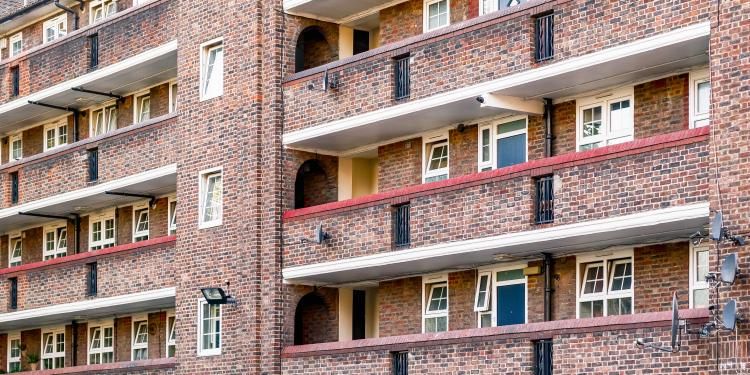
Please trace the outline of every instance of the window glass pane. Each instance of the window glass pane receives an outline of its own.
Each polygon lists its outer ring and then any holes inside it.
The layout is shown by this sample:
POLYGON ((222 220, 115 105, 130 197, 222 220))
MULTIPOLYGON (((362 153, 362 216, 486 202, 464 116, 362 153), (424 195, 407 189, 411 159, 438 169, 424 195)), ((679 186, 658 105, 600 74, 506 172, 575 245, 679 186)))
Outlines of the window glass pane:
POLYGON ((611 134, 630 134, 632 127, 632 112, 629 100, 624 100, 622 101, 610 104, 610 121, 609 126, 611 134))
POLYGON ((586 267, 586 271, 583 289, 583 294, 592 294, 599 293, 603 292, 603 265, 601 263, 594 265, 589 265, 586 267))
POLYGON ((696 104, 695 102, 696 113, 702 114, 704 113, 708 113, 710 109, 710 82, 706 81, 697 83, 696 92, 696 104))
POLYGON ((579 304, 580 316, 582 318, 600 317, 603 316, 603 301, 599 300, 597 301, 592 301, 582 302, 579 304))
POLYGON ((490 139, 490 129, 483 129, 482 132, 481 137, 482 151, 481 161, 486 162, 490 161, 490 146, 491 148, 490 139))
POLYGON ((707 289, 697 289, 693 291, 693 307, 705 307, 709 305, 709 290, 707 289))
POLYGON ((488 288, 489 278, 487 275, 482 275, 479 280, 477 299, 476 306, 477 308, 485 306, 486 302, 488 288))
POLYGON ((517 270, 502 271, 498 272, 497 275, 497 281, 499 282, 516 280, 520 280, 525 278, 525 277, 523 273, 523 269, 515 269, 517 270))
POLYGON ((702 282, 706 281, 705 277, 708 275, 709 269, 709 254, 708 250, 703 250, 699 251, 696 251, 696 257, 695 255, 696 263, 696 268, 695 273, 696 277, 695 281, 702 282))
POLYGON ((601 134, 601 116, 602 108, 598 106, 593 108, 585 109, 583 112, 583 137, 591 137, 596 136, 601 134))
POLYGON ((48 129, 46 133, 47 137, 47 141, 46 144, 48 149, 54 147, 55 145, 56 138, 55 129, 48 129))
POLYGON ((447 310, 447 286, 432 286, 431 291, 430 301, 427 312, 431 312, 443 311, 447 310))
POLYGON ((611 299, 607 301, 607 308, 609 316, 618 315, 631 314, 632 310, 632 301, 630 297, 620 298, 611 299))
POLYGON ((67 127, 65 126, 60 126, 62 127, 58 127, 58 141, 57 145, 60 145, 67 144, 67 127))
POLYGON ((629 261, 628 263, 616 263, 612 269, 612 284, 610 287, 610 291, 622 291, 631 289, 632 279, 632 265, 629 261))
POLYGON ((204 95, 210 97, 218 95, 223 92, 223 47, 214 47, 209 50, 208 53, 205 71, 204 95))

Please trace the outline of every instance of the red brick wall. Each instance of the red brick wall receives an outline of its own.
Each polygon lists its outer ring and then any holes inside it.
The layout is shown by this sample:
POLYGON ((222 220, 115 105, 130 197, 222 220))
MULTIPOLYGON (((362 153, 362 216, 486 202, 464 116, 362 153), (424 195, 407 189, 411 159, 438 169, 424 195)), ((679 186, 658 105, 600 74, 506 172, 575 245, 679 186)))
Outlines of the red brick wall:
POLYGON ((468 270, 460 272, 449 273, 448 278, 449 306, 449 330, 455 330, 477 328, 477 315, 473 310, 476 287, 476 280, 477 270, 468 270))
MULTIPOLYGON (((41 362, 41 329, 33 329, 31 330, 26 330, 21 332, 20 336, 22 344, 26 344, 26 353, 28 354, 32 353, 37 355, 41 362)), ((30 369, 29 364, 26 356, 22 355, 21 360, 21 365, 22 369, 27 371, 30 369)), ((41 363, 39 366, 41 367, 41 363)))
MULTIPOLYGON (((381 45, 399 41, 406 38, 422 34, 424 30, 423 17, 424 0, 409 0, 409 1, 384 9, 380 11, 380 41, 381 45)), ((476 1, 466 0, 450 0, 450 23, 452 24, 469 19, 478 9, 478 5, 471 5, 476 1)))
POLYGON ((115 318, 114 323, 115 338, 114 343, 114 349, 115 361, 130 361, 132 358, 131 348, 132 342, 132 321, 131 317, 122 317, 120 318, 115 318))
POLYGON ((378 192, 384 192, 405 186, 420 184, 422 181, 422 138, 416 138, 378 147, 378 192))
MULTIPOLYGON (((463 132, 453 129, 449 131, 449 173, 450 177, 455 177, 477 173, 478 167, 478 155, 478 127, 474 125, 466 127, 463 132)), ((389 168, 395 169, 395 165, 389 168)), ((391 160, 393 163, 397 160, 391 160)))
POLYGON ((552 145, 552 150, 554 156, 576 151, 576 113, 577 109, 575 100, 571 100, 563 103, 555 104, 552 119, 552 132, 553 136, 552 145))
POLYGON ((339 56, 339 28, 338 24, 290 15, 286 15, 284 25, 284 37, 286 48, 283 70, 283 74, 291 74, 295 72, 295 62, 296 46, 300 35, 307 27, 316 27, 322 34, 328 43, 328 57, 320 60, 319 63, 326 63, 337 60, 339 56))
POLYGON ((634 108, 635 138, 643 138, 663 133, 687 129, 689 125, 689 80, 688 73, 657 80, 634 86, 634 108))
POLYGON ((338 201, 338 158, 332 156, 317 154, 295 150, 286 150, 284 154, 284 193, 285 209, 291 209, 295 207, 295 185, 300 169, 304 163, 311 160, 316 161, 325 174, 325 177, 319 176, 308 179, 305 187, 306 205, 309 206, 338 201))
POLYGON ((416 333, 422 333, 422 316, 421 312, 422 306, 421 299, 422 277, 412 277, 410 278, 380 282, 378 292, 379 337, 385 337, 416 333))
POLYGON ((672 294, 677 291, 679 304, 681 309, 689 308, 689 243, 683 242, 649 246, 634 249, 634 273, 635 281, 634 298, 635 304, 633 310, 637 313, 667 311, 671 308, 672 294))

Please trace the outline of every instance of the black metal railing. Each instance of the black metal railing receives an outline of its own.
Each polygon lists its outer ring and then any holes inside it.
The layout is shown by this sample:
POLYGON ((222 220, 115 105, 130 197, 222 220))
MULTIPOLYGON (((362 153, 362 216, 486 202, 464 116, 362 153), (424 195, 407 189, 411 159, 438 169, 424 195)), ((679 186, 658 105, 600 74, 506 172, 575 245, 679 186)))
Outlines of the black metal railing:
POLYGON ((406 56, 395 59, 395 70, 394 74, 395 80, 395 99, 399 100, 407 98, 410 96, 410 56, 406 56))
POLYGON ((96 296, 97 292, 97 263, 88 263, 87 282, 87 296, 96 296))
POLYGON ((19 201, 19 179, 18 172, 13 172, 8 175, 10 175, 11 185, 11 203, 16 205, 19 201))
POLYGON ((535 182, 536 187, 535 208, 535 223, 538 224, 550 223, 554 221, 554 177, 550 175, 537 178, 535 182))
POLYGON ((15 277, 9 279, 10 286, 9 290, 10 294, 9 299, 9 308, 12 309, 17 309, 18 305, 18 279, 15 277))
POLYGON ((554 56, 554 13, 535 18, 535 57, 536 61, 542 61, 552 59, 554 56))
POLYGON ((19 68, 17 65, 16 67, 12 67, 10 70, 11 76, 11 96, 15 97, 19 96, 20 90, 20 75, 19 68))
POLYGON ((540 340, 533 342, 534 348, 534 375, 551 375, 553 372, 553 341, 548 339, 546 340, 540 340))
POLYGON ((99 173, 98 170, 98 148, 88 150, 88 176, 89 182, 93 182, 98 180, 99 173))
POLYGON ((408 375, 408 352, 392 352, 392 375, 408 375))
POLYGON ((94 34, 89 37, 90 48, 89 61, 89 67, 93 69, 97 67, 99 62, 99 43, 98 34, 94 34))
POLYGON ((400 204, 402 205, 393 206, 392 215, 392 226, 393 246, 396 248, 408 247, 410 244, 410 203, 400 204))

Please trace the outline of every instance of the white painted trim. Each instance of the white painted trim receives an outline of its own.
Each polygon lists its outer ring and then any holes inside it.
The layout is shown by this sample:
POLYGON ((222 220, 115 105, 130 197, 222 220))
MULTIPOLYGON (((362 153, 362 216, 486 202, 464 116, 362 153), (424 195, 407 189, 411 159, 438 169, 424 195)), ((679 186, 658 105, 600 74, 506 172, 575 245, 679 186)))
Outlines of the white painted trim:
POLYGON ((145 89, 133 95, 133 124, 144 122, 150 120, 151 116, 151 96, 150 89, 145 89), (149 100, 149 118, 141 120, 141 115, 143 111, 143 107, 142 102, 147 96, 149 100))
POLYGON ((226 65, 226 47, 224 44, 223 37, 219 37, 203 43, 199 46, 200 60, 199 100, 203 101, 222 96, 224 93, 224 73, 226 65), (220 76, 221 84, 221 88, 220 92, 212 93, 210 95, 205 92, 206 86, 207 62, 211 51, 217 49, 221 49, 222 61, 220 76))
POLYGON ((592 66, 628 57, 637 54, 658 50, 666 46, 676 44, 710 35, 710 22, 703 22, 626 44, 605 49, 600 51, 502 77, 498 79, 455 90, 402 104, 330 122, 317 125, 304 129, 287 133, 283 137, 283 144, 288 145, 371 124, 375 122, 398 117, 467 99, 471 99, 489 92, 495 92, 520 85, 543 80, 555 76, 571 72, 584 70, 592 66))
POLYGON ((223 340, 222 338, 224 329, 223 322, 223 310, 222 305, 219 305, 219 343, 218 348, 208 349, 202 349, 202 336, 203 306, 208 304, 202 296, 198 302, 197 325, 197 356, 201 357, 221 355, 221 351, 223 346, 223 340))
POLYGON ((402 250, 395 252, 388 252, 328 262, 292 267, 283 269, 283 279, 304 279, 318 275, 419 261, 442 256, 466 254, 472 252, 517 246, 581 236, 587 236, 615 231, 693 219, 709 218, 709 202, 688 205, 678 206, 597 220, 513 233, 462 241, 458 241, 402 250))
POLYGON ((43 22, 42 31, 42 44, 46 44, 54 41, 67 35, 68 31, 68 26, 67 22, 68 14, 63 12, 43 22), (47 29, 51 27, 55 29, 55 37, 51 40, 47 40, 47 29), (56 27, 61 21, 64 25, 64 33, 60 35, 60 31, 56 27))
POLYGON ((55 369, 54 363, 56 358, 65 358, 66 354, 65 347, 67 347, 67 340, 69 339, 65 333, 65 326, 56 326, 51 328, 41 329, 41 341, 39 361, 40 365, 39 368, 43 370, 50 369, 55 369), (53 353, 49 354, 45 354, 45 335, 51 335, 53 348, 53 353), (57 334, 63 334, 63 352, 57 351, 57 334), (47 369, 44 365, 44 359, 51 359, 53 362, 53 366, 47 369))
POLYGON ((423 33, 424 33, 440 29, 449 26, 451 23, 451 13, 450 9, 451 7, 450 0, 424 0, 422 9, 423 17, 423 33), (430 29, 429 26, 429 6, 436 3, 443 2, 441 1, 446 1, 446 10, 447 24, 443 25, 430 29))
POLYGON ((0 114, 15 110, 28 104, 29 101, 42 101, 51 96, 71 90, 74 87, 84 86, 93 81, 104 78, 119 72, 136 66, 152 59, 177 51, 178 44, 175 40, 149 50, 137 55, 118 62, 92 72, 39 91, 30 95, 14 100, 0 106, 0 114))
POLYGON ((170 318, 174 319, 175 321, 173 325, 172 330, 176 330, 177 321, 176 318, 175 309, 168 309, 166 312, 165 331, 166 329, 165 336, 165 357, 169 357, 169 346, 175 346, 175 353, 176 351, 176 331, 175 334, 175 338, 174 342, 170 342, 170 326, 169 322, 170 318))
POLYGON ((631 248, 584 253, 576 255, 576 317, 580 319, 580 302, 602 301, 603 305, 602 310, 604 316, 608 316, 608 311, 607 300, 615 298, 631 297, 631 314, 635 314, 636 307, 635 300, 635 295, 636 279, 634 251, 632 247, 631 248), (610 284, 610 277, 609 262, 620 259, 629 259, 631 264, 631 288, 626 292, 609 292, 610 284), (603 267, 603 280, 604 284, 602 293, 593 294, 585 296, 581 296, 582 288, 582 282, 581 265, 595 262, 601 262, 603 267))
POLYGON ((307 12, 298 12, 292 9, 317 0, 285 0, 283 3, 284 12, 292 15, 314 19, 326 22, 337 23, 335 24, 345 25, 376 13, 382 10, 405 2, 409 0, 392 0, 382 4, 348 16, 340 19, 336 19, 307 12))
MULTIPOLYGON (((710 291, 709 283, 705 281, 700 281, 696 280, 697 274, 696 270, 697 262, 696 252, 701 251, 709 251, 709 272, 710 270, 710 247, 707 245, 700 245, 696 246, 691 243, 689 249, 689 308, 695 308, 694 293, 697 290, 705 289, 710 291)), ((705 305, 700 307, 706 307, 705 305)))
POLYGON ((148 313, 139 313, 131 316, 131 361, 135 360, 135 351, 137 350, 146 349, 146 358, 149 358, 148 351, 149 334, 148 324, 149 326, 148 313), (136 344, 138 329, 143 322, 145 322, 146 330, 146 340, 145 344, 136 344))
POLYGON ((10 323, 22 320, 34 319, 57 315, 78 313, 96 309, 147 302, 164 298, 175 297, 177 288, 171 287, 161 289, 124 295, 112 297, 99 298, 63 304, 53 305, 40 308, 26 310, 2 314, 0 314, 0 324, 5 323, 10 323))
MULTIPOLYGON (((486 266, 481 268, 481 274, 490 274, 489 284, 490 294, 488 294, 488 308, 482 311, 477 311, 477 328, 481 328, 481 316, 489 313, 491 316, 491 327, 497 327, 497 311, 496 307, 497 299, 497 288, 501 286, 517 285, 520 284, 524 285, 525 300, 524 323, 529 323, 528 314, 529 308, 528 301, 529 297, 528 284, 528 276, 526 275, 521 279, 499 282, 497 280, 497 275, 499 272, 515 270, 522 270, 528 267, 528 262, 515 262, 506 264, 486 266)), ((477 293, 479 280, 477 277, 477 293)))
POLYGON ((450 146, 449 131, 441 131, 439 132, 435 132, 422 134, 422 168, 421 173, 422 179, 422 183, 425 183, 426 179, 443 175, 444 173, 446 175, 446 179, 450 178, 450 164, 451 160, 450 153, 450 146), (428 149, 428 145, 434 144, 436 145, 444 143, 447 148, 448 164, 445 169, 441 169, 428 173, 427 166, 431 160, 432 152, 432 148, 428 149))
POLYGON ((217 167, 203 170, 198 173, 199 193, 198 201, 199 203, 198 219, 199 229, 204 229, 219 226, 221 226, 223 222, 223 195, 225 184, 225 179, 223 173, 223 167, 217 167), (221 196, 219 218, 211 221, 204 221, 203 217, 205 205, 205 197, 204 197, 207 179, 208 175, 213 174, 218 173, 221 179, 221 196))
POLYGON ((702 120, 707 120, 709 123, 701 126, 707 126, 710 124, 710 115, 711 117, 710 107, 708 113, 696 114, 697 86, 699 83, 708 82, 710 83, 710 77, 709 68, 704 69, 695 70, 689 72, 689 125, 690 128, 695 128, 695 122, 702 120))
POLYGON ((9 150, 9 160, 12 161, 17 161, 23 159, 23 142, 22 133, 17 133, 17 134, 10 136, 9 137, 8 143, 9 147, 8 152, 9 150), (20 151, 20 157, 17 158, 13 157, 13 143, 17 141, 20 141, 21 146, 20 151))
POLYGON ((515 115, 501 118, 496 122, 486 124, 479 127, 477 134, 477 145, 478 149, 477 160, 478 171, 480 172, 486 168, 497 169, 497 140, 517 135, 524 134, 526 147, 525 154, 525 161, 528 161, 529 152, 528 129, 528 115, 515 115), (506 133, 501 135, 497 133, 497 128, 501 125, 522 119, 525 120, 525 128, 522 130, 518 130, 506 133), (485 130, 489 130, 490 134, 489 146, 490 152, 490 160, 484 162, 481 160, 482 156, 482 132, 485 130))
POLYGON ((100 363, 105 363, 103 360, 104 354, 109 353, 113 353, 113 362, 114 360, 114 344, 116 337, 114 330, 114 319, 103 319, 99 320, 86 321, 87 326, 86 333, 87 340, 86 343, 87 364, 91 366, 91 354, 100 354, 100 363), (100 348, 93 352, 91 347, 92 341, 91 330, 96 328, 100 330, 100 348), (111 328, 113 333, 112 340, 112 347, 104 347, 104 339, 105 335, 103 331, 107 328, 111 328))
POLYGON ((12 58, 17 55, 23 52, 23 36, 21 31, 10 36, 8 45, 9 51, 9 57, 12 58), (13 44, 18 41, 22 42, 21 43, 21 50, 16 53, 14 53, 13 44))
POLYGON ((601 133, 596 137, 592 137, 587 139, 585 144, 600 143, 599 147, 611 145, 610 141, 617 140, 616 144, 633 140, 635 132, 635 98, 633 85, 612 91, 608 91, 591 97, 576 98, 576 147, 577 151, 581 151, 581 146, 584 145, 583 132, 583 111, 589 109, 597 107, 601 107, 601 133), (611 134, 609 130, 610 122, 610 104, 628 100, 630 107, 629 130, 629 134, 611 134))
POLYGON ((177 104, 176 100, 179 98, 179 87, 177 82, 175 81, 170 81, 168 86, 169 96, 169 113, 172 113, 176 110, 177 104), (173 93, 173 88, 175 89, 173 93))
POLYGON ((136 242, 136 237, 147 237, 143 240, 148 240, 150 237, 150 230, 152 226, 151 218, 152 220, 151 208, 148 201, 143 201, 139 202, 133 203, 132 208, 132 242, 136 242), (146 214, 146 219, 148 223, 148 230, 143 233, 138 233, 137 229, 139 218, 136 214, 140 210, 145 210, 146 214))
POLYGON ((446 331, 450 330, 449 329, 450 296, 449 279, 447 272, 438 274, 425 275, 422 277, 421 290, 421 303, 420 303, 422 315, 422 333, 425 333, 425 322, 426 318, 446 317, 446 331), (442 312, 427 314, 426 311, 429 304, 427 298, 432 291, 432 288, 437 284, 444 284, 446 288, 446 295, 447 307, 446 311, 442 312), (427 286, 430 286, 430 291, 426 292, 427 286))
POLYGON ((20 346, 19 349, 19 357, 11 357, 11 351, 12 347, 11 345, 11 341, 18 340, 20 345, 22 344, 21 339, 20 331, 14 331, 7 334, 7 357, 6 369, 9 374, 11 372, 10 363, 15 362, 21 363, 22 354, 20 352, 20 346), (13 361, 10 360, 13 359, 13 361))

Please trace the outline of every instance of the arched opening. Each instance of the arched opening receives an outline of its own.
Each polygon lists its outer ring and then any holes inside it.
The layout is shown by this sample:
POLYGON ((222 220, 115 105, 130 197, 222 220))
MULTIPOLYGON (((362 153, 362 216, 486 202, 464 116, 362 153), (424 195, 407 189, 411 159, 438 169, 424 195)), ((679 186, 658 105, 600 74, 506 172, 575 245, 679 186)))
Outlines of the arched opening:
POLYGON ((299 299, 295 313, 294 340, 294 345, 302 345, 326 342, 329 317, 328 307, 322 297, 317 292, 312 292, 299 299))
POLYGON ((303 163, 298 170, 295 182, 295 208, 302 208, 327 203, 326 192, 328 181, 328 177, 319 161, 313 159, 303 163))
POLYGON ((320 28, 316 26, 310 26, 305 29, 299 34, 296 46, 295 55, 295 73, 318 66, 323 65, 334 60, 333 53, 329 44, 320 28))

